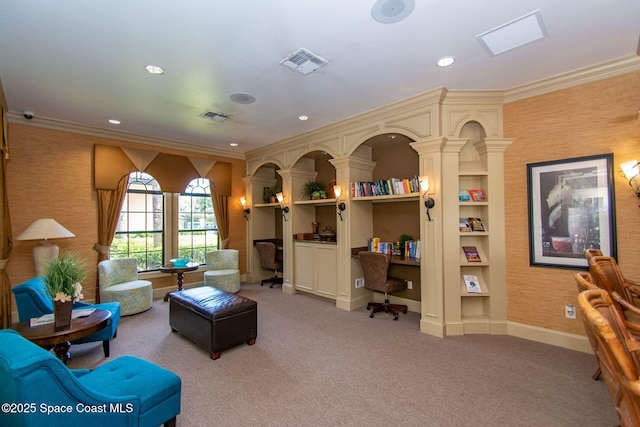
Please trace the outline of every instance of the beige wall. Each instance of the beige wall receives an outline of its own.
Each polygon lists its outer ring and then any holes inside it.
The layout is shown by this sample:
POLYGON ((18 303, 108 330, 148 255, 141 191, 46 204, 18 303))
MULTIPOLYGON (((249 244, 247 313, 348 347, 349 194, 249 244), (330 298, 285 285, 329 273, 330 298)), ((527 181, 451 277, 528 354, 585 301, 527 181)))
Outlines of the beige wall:
MULTIPOLYGON (((143 145, 81 134, 11 123, 8 129, 10 156, 7 173, 7 187, 13 235, 17 235, 38 218, 52 217, 76 234, 75 238, 56 240, 62 251, 69 250, 76 251, 93 265, 97 262, 97 254, 92 248, 97 240, 97 207, 96 192, 93 188, 93 144, 115 145, 197 157, 208 158, 229 162, 232 166, 232 195, 229 202, 230 216, 230 239, 229 248, 240 250, 240 263, 241 273, 245 274, 246 228, 239 199, 244 193, 244 177, 245 161, 241 160, 143 145)), ((36 241, 14 241, 7 269, 12 287, 34 276, 35 272, 31 252, 36 241)), ((94 300, 97 271, 93 269, 84 284, 86 299, 94 300)), ((175 277, 152 279, 155 288, 175 285, 175 277)), ((185 276, 186 283, 202 280, 202 273, 185 276)))
POLYGON ((618 260, 624 274, 634 279, 640 279, 640 214, 639 201, 635 198, 619 167, 620 162, 640 158, 640 123, 636 120, 640 106, 640 72, 626 75, 557 92, 511 103, 504 105, 504 136, 517 139, 505 153, 506 223, 508 320, 560 331, 584 335, 581 319, 571 320, 565 318, 564 305, 576 303, 577 288, 573 277, 575 270, 529 266, 528 240, 526 164, 531 163, 606 153, 614 153, 618 260))

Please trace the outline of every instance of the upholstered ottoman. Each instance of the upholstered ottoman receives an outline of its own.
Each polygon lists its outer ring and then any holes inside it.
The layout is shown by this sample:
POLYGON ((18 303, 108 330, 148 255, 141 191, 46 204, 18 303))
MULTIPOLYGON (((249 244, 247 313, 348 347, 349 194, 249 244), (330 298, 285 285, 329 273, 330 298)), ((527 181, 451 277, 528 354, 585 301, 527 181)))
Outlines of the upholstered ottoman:
POLYGON ((199 345, 209 352, 212 359, 218 359, 222 351, 244 343, 251 345, 255 344, 257 333, 257 303, 253 300, 208 286, 204 286, 170 293, 169 322, 172 331, 177 332, 199 345))

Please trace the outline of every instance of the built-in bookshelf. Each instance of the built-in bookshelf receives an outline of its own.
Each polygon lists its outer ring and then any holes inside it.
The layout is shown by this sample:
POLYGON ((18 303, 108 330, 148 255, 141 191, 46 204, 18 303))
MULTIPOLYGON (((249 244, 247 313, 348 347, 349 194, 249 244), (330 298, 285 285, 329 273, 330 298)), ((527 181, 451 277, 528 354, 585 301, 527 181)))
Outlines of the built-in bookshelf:
POLYGON ((442 179, 455 184, 447 188, 452 193, 448 199, 457 202, 455 207, 445 207, 446 216, 458 215, 456 219, 446 219, 447 228, 457 237, 453 242, 445 244, 445 256, 460 260, 456 266, 447 266, 445 281, 445 305, 450 308, 446 315, 447 335, 475 333, 506 333, 506 279, 504 239, 504 187, 503 167, 504 150, 511 142, 503 139, 490 140, 479 134, 468 139, 452 139, 449 153, 453 167, 446 170, 442 179), (464 280, 465 276, 476 278, 478 287, 470 291, 464 280))
POLYGON ((418 194, 420 190, 419 178, 415 176, 412 178, 396 178, 382 179, 374 181, 356 181, 351 183, 350 188, 350 194, 352 199, 363 197, 397 196, 399 195, 418 194))

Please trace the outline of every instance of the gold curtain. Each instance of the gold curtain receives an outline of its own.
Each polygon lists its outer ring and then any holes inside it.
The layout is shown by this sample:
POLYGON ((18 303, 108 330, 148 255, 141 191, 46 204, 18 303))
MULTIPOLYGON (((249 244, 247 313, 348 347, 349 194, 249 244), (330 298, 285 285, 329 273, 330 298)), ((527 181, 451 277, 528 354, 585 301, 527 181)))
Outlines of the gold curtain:
MULTIPOLYGON (((98 263, 103 260, 109 259, 109 250, 114 237, 127 189, 129 178, 128 174, 121 178, 115 190, 101 189, 96 190, 98 197, 98 242, 94 245, 94 249, 98 252, 98 263)), ((97 280, 96 287, 96 302, 100 303, 99 284, 97 280)))
POLYGON ((9 328, 11 324, 11 285, 6 271, 6 267, 12 244, 12 236, 7 195, 6 186, 6 168, 9 157, 7 133, 7 125, 5 119, 4 105, 0 105, 0 126, 2 129, 1 153, 0 170, 0 229, 0 320, 0 328, 9 328))
POLYGON ((220 242, 220 249, 226 249, 229 239, 229 226, 228 203, 228 196, 224 195, 219 195, 216 186, 210 181, 211 198, 218 227, 218 231, 220 242))

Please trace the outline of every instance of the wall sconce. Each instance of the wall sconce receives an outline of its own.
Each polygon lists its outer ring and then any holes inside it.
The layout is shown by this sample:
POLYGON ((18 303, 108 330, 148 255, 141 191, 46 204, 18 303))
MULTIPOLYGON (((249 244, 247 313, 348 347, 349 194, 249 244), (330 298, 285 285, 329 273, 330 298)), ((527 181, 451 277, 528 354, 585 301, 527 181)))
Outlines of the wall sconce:
POLYGON ((629 180, 629 184, 632 188, 635 193, 637 198, 640 198, 640 171, 639 167, 640 163, 636 160, 630 160, 632 161, 625 162, 620 165, 626 178, 629 180))
POLYGON ((248 221, 249 220, 248 216, 250 213, 250 208, 247 208, 246 205, 246 199, 245 197, 241 197, 240 200, 243 210, 245 219, 248 221))
POLYGON ((282 192, 280 192, 276 194, 277 199, 281 209, 282 209, 282 214, 285 221, 287 221, 287 219, 286 215, 289 211, 289 207, 288 206, 284 206, 283 202, 284 198, 284 196, 282 192))
POLYGON ((340 201, 341 195, 341 187, 337 185, 336 184, 333 188, 336 200, 336 209, 341 221, 345 221, 344 220, 342 216, 342 212, 346 209, 346 207, 345 203, 340 201))
POLYGON ((421 189, 423 192, 423 198, 425 199, 424 204, 426 208, 426 210, 427 216, 429 221, 431 221, 429 210, 435 206, 435 202, 434 199, 430 198, 428 195, 429 186, 428 177, 421 177, 420 179, 420 183, 421 189))

